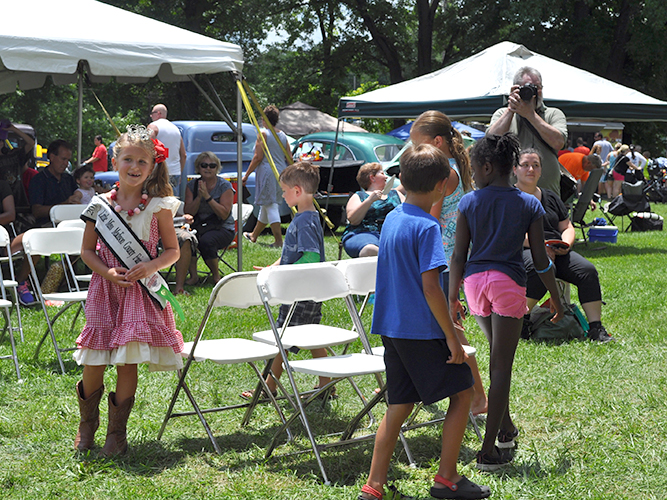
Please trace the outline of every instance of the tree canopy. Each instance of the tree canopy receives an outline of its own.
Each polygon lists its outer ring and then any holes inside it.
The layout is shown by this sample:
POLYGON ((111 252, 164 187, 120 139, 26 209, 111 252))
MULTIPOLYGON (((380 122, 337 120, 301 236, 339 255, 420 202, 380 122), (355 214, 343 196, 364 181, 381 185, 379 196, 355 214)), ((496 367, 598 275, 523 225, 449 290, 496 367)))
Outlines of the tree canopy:
MULTIPOLYGON (((662 99, 667 99, 667 4, 661 0, 562 0, 558 2, 491 0, 301 0, 103 0, 107 3, 215 38, 241 45, 246 59, 245 76, 262 103, 282 106, 298 100, 335 114, 338 98, 374 84, 390 84, 434 71, 506 39, 521 44, 537 52, 662 99), (275 41, 276 32, 285 36, 275 41)), ((92 86, 113 117, 122 123, 129 120, 148 121, 148 109, 158 101, 168 105, 170 119, 217 119, 191 83, 168 84, 153 81, 143 86, 109 84, 92 86)), ((73 138, 75 131, 76 93, 73 88, 48 85, 41 89, 0 96, 0 115, 35 125, 43 143, 57 137, 73 138)), ((107 139, 113 139, 112 132, 95 100, 86 92, 84 116, 84 144, 92 144, 92 137, 99 132, 107 139)), ((633 124, 629 129, 649 144, 665 133, 665 126, 633 124)), ((214 84, 225 102, 235 104, 230 75, 214 75, 214 84)))

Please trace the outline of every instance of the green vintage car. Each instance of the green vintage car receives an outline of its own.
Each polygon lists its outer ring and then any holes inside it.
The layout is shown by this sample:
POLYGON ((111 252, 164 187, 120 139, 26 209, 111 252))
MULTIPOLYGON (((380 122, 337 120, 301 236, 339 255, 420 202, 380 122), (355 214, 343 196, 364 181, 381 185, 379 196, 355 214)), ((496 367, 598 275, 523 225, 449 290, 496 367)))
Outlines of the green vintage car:
POLYGON ((333 152, 335 136, 335 132, 318 132, 301 137, 295 144, 292 153, 295 161, 305 160, 310 161, 320 166, 320 185, 318 201, 322 207, 327 209, 330 218, 335 225, 345 224, 344 209, 350 194, 360 189, 356 181, 356 176, 360 165, 371 162, 378 162, 384 165, 392 160, 406 143, 402 140, 391 136, 371 133, 355 132, 339 133, 335 155, 333 152), (333 162, 333 176, 331 176, 331 166, 333 162))

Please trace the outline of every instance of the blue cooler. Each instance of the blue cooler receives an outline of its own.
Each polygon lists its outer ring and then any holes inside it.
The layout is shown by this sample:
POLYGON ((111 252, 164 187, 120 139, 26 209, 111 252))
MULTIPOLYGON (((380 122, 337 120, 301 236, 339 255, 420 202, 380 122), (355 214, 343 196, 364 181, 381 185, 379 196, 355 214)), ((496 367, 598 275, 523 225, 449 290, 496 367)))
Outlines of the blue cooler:
POLYGON ((616 226, 598 226, 589 228, 588 233, 589 240, 592 242, 596 242, 617 243, 618 229, 616 226))

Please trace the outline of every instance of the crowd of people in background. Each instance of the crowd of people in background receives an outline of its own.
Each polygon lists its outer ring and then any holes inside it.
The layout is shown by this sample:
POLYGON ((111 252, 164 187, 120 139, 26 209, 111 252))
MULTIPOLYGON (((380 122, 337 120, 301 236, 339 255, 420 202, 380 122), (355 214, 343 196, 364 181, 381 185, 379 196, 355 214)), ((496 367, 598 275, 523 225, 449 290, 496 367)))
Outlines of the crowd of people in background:
MULTIPOLYGON (((549 290, 557 322, 565 312, 555 278, 574 284, 590 325, 589 340, 605 343, 614 340, 602 323, 602 293, 596 267, 576 252, 574 230, 560 192, 561 167, 582 185, 593 169, 605 169, 598 190, 609 199, 619 194, 622 183, 640 180, 651 155, 637 146, 610 142, 598 131, 590 148, 581 136, 566 150, 567 126, 563 112, 544 105, 542 76, 535 68, 525 67, 516 72, 507 105, 494 113, 486 135, 469 152, 448 117, 439 111, 426 111, 411 125, 411 145, 401 157, 400 186, 393 188, 380 163, 365 163, 356 175, 360 190, 351 195, 346 208, 348 223, 341 242, 350 258, 378 256, 378 274, 372 332, 382 336, 387 369, 388 409, 377 435, 369 477, 359 499, 384 498, 389 462, 401 426, 416 403, 451 399, 443 431, 441 460, 431 493, 436 498, 485 498, 491 494, 487 487, 474 484, 458 473, 456 463, 468 413, 487 414, 486 435, 476 460, 479 470, 492 471, 510 462, 519 430, 510 415, 509 402, 513 356, 533 308, 549 290), (465 311, 461 303, 461 291, 490 346, 488 394, 484 388, 476 359, 465 354, 467 339, 462 327, 465 311)), ((167 118, 166 105, 155 104, 148 128, 136 128, 121 137, 111 159, 120 181, 104 198, 127 221, 149 220, 138 231, 160 264, 177 266, 175 294, 189 295, 183 286, 198 284, 197 255, 202 257, 216 283, 220 278, 217 254, 234 240, 233 186, 218 175, 222 164, 213 152, 202 152, 195 161, 197 179, 188 182, 184 173, 186 152, 179 131, 167 118), (180 209, 190 229, 174 228, 170 222, 180 205, 172 193, 183 201, 180 209), (161 235, 165 252, 158 258, 155 250, 161 235)), ((127 448, 124 426, 134 403, 138 363, 151 362, 132 347, 136 342, 166 356, 155 368, 169 370, 180 367, 180 360, 171 356, 182 347, 182 338, 174 326, 171 309, 155 310, 135 283, 152 273, 154 266, 126 269, 106 246, 98 247, 93 218, 88 216, 82 258, 93 269, 92 296, 86 307, 87 325, 79 339, 75 359, 86 368, 76 391, 82 417, 75 448, 87 451, 94 443, 106 364, 118 365, 118 385, 109 396, 109 412, 121 422, 110 425, 104 454, 123 454, 127 448), (101 341, 98 334, 128 320, 120 318, 118 306, 144 307, 151 318, 160 318, 159 335, 143 341, 142 332, 128 333, 120 345, 101 341), (115 318, 111 326, 103 322, 105 314, 115 318)), ((319 169, 304 161, 287 167, 288 140, 280 130, 275 138, 268 128, 277 124, 279 113, 275 106, 268 106, 250 165, 240 182, 254 172, 259 216, 254 231, 241 234, 253 244, 268 225, 282 256, 273 266, 324 261, 323 231, 313 198, 319 184, 319 169), (298 210, 283 239, 279 208, 282 199, 298 210), (263 153, 265 141, 274 162, 263 153)), ((49 211, 56 204, 87 204, 86 214, 98 201, 94 173, 107 171, 107 148, 98 134, 93 154, 71 170, 72 146, 64 140, 52 141, 47 150, 48 166, 38 172, 30 166, 35 140, 11 123, 1 123, 0 130, 17 134, 24 146, 0 151, 0 223, 17 225, 11 251, 20 252, 23 233, 30 228, 50 226, 49 211)), ((292 317, 290 325, 318 323, 322 315, 318 303, 303 302, 292 317)), ((26 261, 17 273, 21 303, 28 306, 36 301, 27 283, 29 267, 26 261)), ((276 379, 283 370, 280 358, 271 365, 276 379)), ((287 309, 280 308, 279 326, 286 320, 287 309)), ((275 379, 267 378, 269 390, 276 391, 275 379)), ((313 356, 327 356, 323 349, 313 351, 313 356)))

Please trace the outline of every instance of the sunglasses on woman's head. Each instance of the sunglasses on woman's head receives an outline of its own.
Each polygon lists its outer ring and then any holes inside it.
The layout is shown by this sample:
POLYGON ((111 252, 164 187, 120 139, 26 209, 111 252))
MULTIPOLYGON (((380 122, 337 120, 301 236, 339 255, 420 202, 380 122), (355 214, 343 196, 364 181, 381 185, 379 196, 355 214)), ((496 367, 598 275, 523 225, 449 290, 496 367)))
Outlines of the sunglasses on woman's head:
POLYGON ((215 163, 200 163, 199 166, 201 168, 208 168, 213 169, 217 168, 217 164, 215 163))

